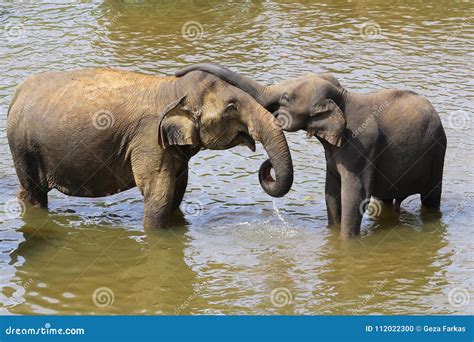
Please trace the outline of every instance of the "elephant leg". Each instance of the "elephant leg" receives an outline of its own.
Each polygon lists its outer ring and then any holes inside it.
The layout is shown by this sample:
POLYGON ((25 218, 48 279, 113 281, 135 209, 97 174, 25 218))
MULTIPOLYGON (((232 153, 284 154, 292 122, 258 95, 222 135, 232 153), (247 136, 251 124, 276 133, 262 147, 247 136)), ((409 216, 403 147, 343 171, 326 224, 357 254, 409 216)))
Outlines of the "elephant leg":
POLYGON ((327 207, 328 223, 330 225, 335 225, 341 223, 341 180, 339 176, 326 170, 325 196, 326 206, 327 207))
POLYGON ((400 208, 402 201, 407 197, 402 197, 404 198, 396 198, 395 200, 394 207, 394 211, 396 212, 400 212, 400 208))
POLYGON ((441 193, 442 191, 441 186, 441 182, 440 184, 433 187, 430 191, 428 190, 424 193, 421 194, 421 201, 423 206, 433 209, 439 209, 441 200, 441 193))
POLYGON ((142 154, 137 157, 132 154, 132 168, 136 184, 144 197, 144 217, 143 222, 145 229, 150 228, 157 228, 166 227, 170 218, 172 210, 176 184, 176 175, 173 162, 167 158, 162 159, 155 156, 151 156, 142 154))
POLYGON ((154 178, 150 183, 148 191, 145 191, 144 198, 144 228, 156 228, 165 227, 169 220, 172 211, 175 188, 174 183, 174 178, 167 175, 160 174, 160 175, 154 178))
POLYGON ((37 156, 27 154, 20 157, 14 156, 14 161, 15 167, 20 184, 20 188, 17 196, 19 200, 29 205, 43 208, 47 208, 48 204, 48 196, 49 188, 46 180, 43 176, 44 172, 41 168, 41 162, 37 156))
POLYGON ((21 184, 17 196, 20 201, 24 203, 35 207, 46 208, 48 207, 48 201, 47 190, 42 190, 36 187, 32 187, 24 188, 21 184))
POLYGON ((443 167, 437 166, 436 165, 436 169, 432 171, 434 174, 431 181, 429 186, 427 187, 425 191, 421 193, 421 199, 422 205, 428 208, 435 209, 439 209, 441 200, 442 186, 442 177, 443 167))
POLYGON ((365 202, 370 200, 370 191, 368 187, 368 183, 363 179, 370 179, 370 176, 366 175, 360 176, 352 173, 341 177, 342 188, 341 195, 342 212, 341 213, 341 237, 344 238, 358 235, 360 232, 361 223, 364 212, 365 202))
POLYGON ((382 201, 384 205, 391 206, 394 204, 394 199, 392 198, 384 198, 380 200, 382 201))
POLYGON ((421 201, 423 206, 433 209, 439 209, 441 200, 442 186, 442 181, 444 161, 445 152, 443 148, 443 150, 438 150, 432 161, 431 174, 431 178, 430 183, 427 187, 424 192, 421 193, 421 201))
POLYGON ((174 210, 178 209, 183 199, 184 195, 185 194, 188 182, 188 168, 187 164, 185 168, 182 172, 177 175, 173 202, 172 210, 174 211, 174 210))
POLYGON ((145 198, 144 211, 144 215, 143 224, 145 229, 150 228, 159 228, 166 227, 169 220, 172 206, 171 205, 171 197, 166 194, 161 195, 163 196, 153 196, 145 198))

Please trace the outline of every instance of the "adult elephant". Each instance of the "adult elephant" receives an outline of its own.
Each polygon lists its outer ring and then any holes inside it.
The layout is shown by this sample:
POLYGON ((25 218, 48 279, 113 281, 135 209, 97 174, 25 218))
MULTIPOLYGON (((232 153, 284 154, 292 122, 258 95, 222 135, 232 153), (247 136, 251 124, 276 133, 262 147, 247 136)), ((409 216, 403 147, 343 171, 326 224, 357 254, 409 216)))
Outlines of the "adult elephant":
POLYGON ((217 150, 227 149, 240 144, 245 144, 255 151, 255 140, 262 143, 275 170, 275 179, 263 179, 260 184, 268 194, 275 197, 284 196, 291 187, 293 179, 292 161, 285 137, 276 119, 248 94, 213 75, 198 71, 181 78, 153 76, 105 68, 64 72, 45 73, 30 77, 19 86, 10 105, 7 123, 7 135, 20 185, 19 198, 29 204, 46 207, 48 190, 55 188, 68 196, 99 197, 109 195, 138 186, 145 199, 144 227, 159 227, 165 225, 172 210, 178 208, 186 189, 188 177, 188 160, 202 148, 217 150))
MULTIPOLYGON (((193 70, 202 70, 213 74, 249 93, 263 106, 274 113, 284 130, 292 132, 305 129, 308 137, 316 136, 324 146, 327 163, 325 193, 329 224, 341 224, 341 236, 359 235, 362 216, 372 196, 380 198, 387 202, 394 202, 398 206, 408 195, 421 194, 422 205, 432 208, 439 208, 442 188, 442 179, 446 142, 446 136, 438 114, 427 99, 413 92, 404 90, 386 90, 365 94, 358 94, 347 90, 329 73, 307 75, 269 86, 265 86, 219 65, 204 63, 190 66, 178 71, 175 76, 181 76, 193 70)), ((260 171, 260 179, 269 179, 269 164, 264 164, 260 171)))

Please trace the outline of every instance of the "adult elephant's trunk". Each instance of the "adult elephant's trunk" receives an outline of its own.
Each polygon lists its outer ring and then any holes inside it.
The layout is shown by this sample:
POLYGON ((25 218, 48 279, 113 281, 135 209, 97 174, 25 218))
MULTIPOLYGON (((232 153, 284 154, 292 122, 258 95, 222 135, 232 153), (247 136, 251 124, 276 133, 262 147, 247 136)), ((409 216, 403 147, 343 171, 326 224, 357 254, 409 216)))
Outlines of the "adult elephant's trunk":
POLYGON ((227 82, 239 88, 249 94, 268 110, 272 112, 276 109, 275 106, 279 99, 279 94, 272 89, 272 87, 264 86, 249 78, 241 75, 225 67, 211 63, 201 63, 188 66, 179 70, 174 74, 178 77, 182 76, 192 71, 198 70, 207 72, 215 75, 227 82))
POLYGON ((236 87, 244 91, 254 98, 262 106, 268 110, 256 105, 252 110, 248 124, 251 129, 253 138, 261 142, 270 158, 261 165, 259 172, 259 179, 262 187, 266 193, 274 197, 283 197, 290 189, 293 182, 293 167, 290 152, 283 132, 275 119, 270 112, 276 111, 280 95, 278 87, 274 86, 264 86, 249 78, 241 75, 217 64, 207 63, 202 63, 185 67, 174 74, 179 77, 196 70, 203 71, 213 74, 236 87), (275 180, 271 175, 271 170, 272 166, 275 172, 275 180))
POLYGON ((255 114, 251 115, 249 126, 251 129, 253 138, 261 142, 268 155, 269 159, 264 162, 260 168, 259 173, 259 180, 262 187, 268 195, 275 197, 282 197, 290 190, 293 182, 293 166, 291 156, 287 142, 283 132, 279 126, 276 120, 270 113, 259 106, 256 110, 255 114), (273 166, 275 176, 275 180, 271 175, 270 171, 273 166))

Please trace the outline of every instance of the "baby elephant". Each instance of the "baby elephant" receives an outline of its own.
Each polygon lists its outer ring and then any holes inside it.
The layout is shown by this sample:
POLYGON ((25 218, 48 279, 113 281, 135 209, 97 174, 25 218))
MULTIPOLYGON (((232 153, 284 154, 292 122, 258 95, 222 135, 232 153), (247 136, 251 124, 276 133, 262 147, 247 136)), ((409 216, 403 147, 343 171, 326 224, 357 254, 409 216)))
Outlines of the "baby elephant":
POLYGON ((68 72, 45 73, 30 77, 19 86, 10 105, 7 122, 7 135, 20 185, 19 198, 28 204, 47 207, 47 192, 54 188, 67 195, 85 197, 98 197, 110 195, 137 186, 144 197, 144 227, 158 227, 165 226, 171 212, 179 207, 186 189, 188 178, 188 160, 202 148, 218 150, 227 149, 240 144, 245 144, 255 151, 255 141, 261 142, 275 171, 275 178, 261 179, 262 188, 271 196, 278 197, 288 193, 293 181, 293 166, 286 140, 277 120, 248 94, 213 75, 197 71, 180 78, 152 76, 110 69, 93 69, 68 72))
MULTIPOLYGON (((207 71, 238 87, 251 95, 278 118, 284 130, 289 131, 305 130, 308 137, 316 136, 324 146, 327 164, 325 193, 329 224, 341 224, 342 237, 359 234, 362 217, 371 195, 387 202, 396 201, 397 205, 410 194, 421 194, 422 205, 432 208, 439 208, 442 186, 442 178, 446 144, 446 136, 437 112, 426 98, 410 91, 398 90, 385 90, 367 94, 358 94, 345 90, 334 77, 326 73, 309 75, 289 80, 270 86, 265 86, 219 65, 205 63, 191 66, 177 72, 177 77, 193 70, 207 71)), ((261 172, 263 180, 270 173, 265 163, 261 172)))

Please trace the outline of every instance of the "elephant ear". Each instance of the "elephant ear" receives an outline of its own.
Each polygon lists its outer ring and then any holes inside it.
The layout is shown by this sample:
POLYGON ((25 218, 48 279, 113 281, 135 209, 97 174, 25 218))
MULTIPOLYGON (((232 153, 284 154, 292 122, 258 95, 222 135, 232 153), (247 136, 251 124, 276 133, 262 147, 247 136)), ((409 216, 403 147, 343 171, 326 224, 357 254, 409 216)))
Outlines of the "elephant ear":
POLYGON ((346 120, 344 114, 336 103, 331 99, 326 99, 315 106, 312 112, 311 112, 307 127, 307 133, 308 137, 314 135, 328 142, 333 145, 340 147, 342 143, 342 138, 346 125, 346 120))
POLYGON ((186 96, 182 96, 181 98, 169 104, 159 116, 158 135, 158 142, 161 147, 166 148, 170 145, 190 145, 194 146, 199 144, 199 136, 197 127, 195 121, 191 112, 185 108, 184 103, 186 96))

